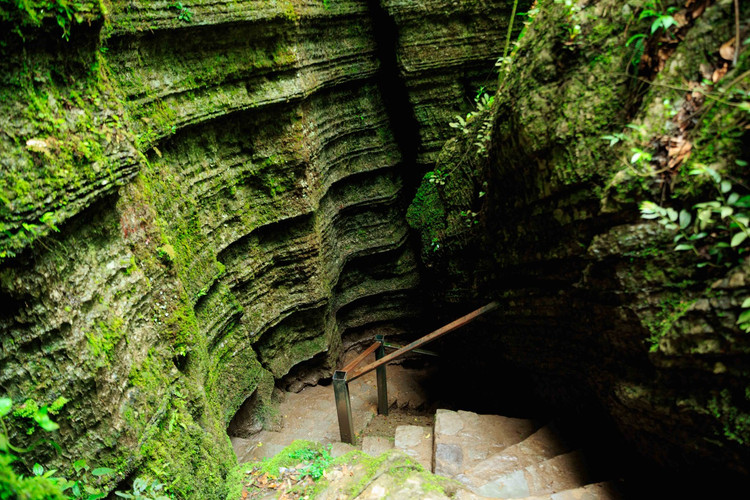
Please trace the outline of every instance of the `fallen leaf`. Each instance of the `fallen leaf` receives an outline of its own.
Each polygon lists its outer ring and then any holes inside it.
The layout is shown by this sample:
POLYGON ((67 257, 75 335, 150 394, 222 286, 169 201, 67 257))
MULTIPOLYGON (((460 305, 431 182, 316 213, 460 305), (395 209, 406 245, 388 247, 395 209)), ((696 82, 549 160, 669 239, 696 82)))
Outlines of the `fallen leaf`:
POLYGON ((707 4, 705 1, 704 3, 698 6, 692 13, 692 19, 696 19, 705 11, 707 4))
POLYGON ((727 65, 725 64, 721 66, 721 67, 716 69, 713 73, 711 78, 712 82, 716 83, 717 82, 727 73, 728 69, 727 65))
POLYGON ((732 37, 729 41, 725 42, 719 49, 719 53, 722 58, 728 61, 733 60, 735 49, 735 37, 732 37))
POLYGON ((679 140, 683 142, 678 147, 672 148, 668 148, 668 154, 670 157, 668 164, 669 169, 673 169, 680 164, 688 159, 691 153, 692 145, 689 141, 685 141, 682 139, 679 140))

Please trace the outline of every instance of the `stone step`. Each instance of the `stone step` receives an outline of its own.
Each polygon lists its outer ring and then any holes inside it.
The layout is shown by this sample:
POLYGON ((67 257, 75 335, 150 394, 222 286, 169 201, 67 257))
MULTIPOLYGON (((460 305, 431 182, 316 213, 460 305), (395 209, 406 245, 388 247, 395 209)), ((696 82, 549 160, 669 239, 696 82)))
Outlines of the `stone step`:
POLYGON ((461 480, 466 473, 483 461, 522 441, 537 429, 533 421, 492 415, 482 415, 471 412, 438 409, 436 413, 434 437, 434 472, 440 475, 461 480))
POLYGON ((608 482, 601 482, 599 483, 589 484, 580 488, 570 489, 555 493, 528 497, 522 500, 618 500, 623 497, 619 489, 614 483, 608 482))
POLYGON ((548 424, 538 430, 521 442, 507 448, 501 452, 497 453, 482 461, 465 472, 465 478, 461 481, 472 487, 478 487, 486 483, 488 478, 497 478, 536 464, 570 451, 571 447, 561 439, 553 425, 548 424))
POLYGON ((363 452, 373 457, 376 457, 389 450, 394 448, 394 441, 390 438, 383 436, 364 436, 361 441, 361 448, 363 452))
POLYGON ((590 482, 590 478, 583 454, 578 450, 560 455, 527 467, 495 478, 478 487, 468 484, 476 494, 489 498, 523 498, 550 494, 583 487, 590 482))
POLYGON ((429 427, 409 425, 397 426, 395 433, 395 447, 403 451, 414 460, 420 464, 428 471, 432 471, 433 467, 433 430, 429 427))
MULTIPOLYGON (((525 497, 516 500, 620 500, 623 496, 615 484, 608 482, 600 482, 581 487, 548 494, 525 497)), ((456 494, 452 498, 452 500, 483 500, 487 498, 474 493, 469 490, 459 489, 456 494)))

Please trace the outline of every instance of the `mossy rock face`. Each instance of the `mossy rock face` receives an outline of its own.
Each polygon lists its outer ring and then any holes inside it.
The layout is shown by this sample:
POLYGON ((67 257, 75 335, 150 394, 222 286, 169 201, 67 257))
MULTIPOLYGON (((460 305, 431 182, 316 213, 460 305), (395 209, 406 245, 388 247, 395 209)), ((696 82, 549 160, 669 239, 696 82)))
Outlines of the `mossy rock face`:
POLYGON ((285 480, 284 471, 300 465, 316 465, 321 476, 311 483, 302 482, 305 491, 298 491, 302 486, 291 486, 299 492, 316 499, 359 498, 414 498, 440 500, 454 497, 459 491, 470 493, 456 481, 432 474, 400 450, 390 450, 377 457, 372 457, 359 451, 353 451, 335 459, 331 457, 323 446, 318 443, 300 440, 293 443, 274 456, 261 462, 244 463, 235 468, 228 478, 230 490, 226 500, 241 498, 245 489, 247 493, 262 493, 264 489, 253 483, 253 478, 264 474, 272 479, 285 480), (300 457, 311 457, 308 461, 300 457))
MULTIPOLYGON (((678 6, 672 35, 650 34, 653 18, 638 19, 646 2, 601 1, 567 5, 562 2, 538 2, 535 19, 527 26, 490 110, 469 119, 467 130, 445 144, 434 169, 445 182, 424 179, 408 212, 410 225, 420 232, 422 258, 433 301, 442 310, 465 310, 481 301, 500 300, 501 306, 472 348, 494 355, 534 379, 541 401, 573 414, 583 407, 608 413, 618 432, 654 461, 672 466, 706 466, 746 473, 750 450, 746 422, 750 406, 745 390, 750 381, 745 358, 750 342, 736 324, 745 296, 747 255, 732 250, 718 267, 698 267, 712 247, 705 246, 698 255, 674 251, 673 232, 639 218, 639 202, 656 199, 678 210, 718 197, 714 184, 689 171, 706 164, 725 177, 747 185, 746 111, 750 57, 742 50, 737 66, 713 54, 733 36, 734 16, 732 2, 717 2, 698 12, 678 6), (644 34, 644 62, 636 70, 631 35, 644 34), (487 155, 479 150, 485 122, 492 126, 487 155), (688 144, 690 155, 680 155, 674 144, 688 144), (637 159, 637 150, 651 154, 649 162, 637 159)), ((476 366, 492 378, 493 365, 476 366)))
MULTIPOLYGON (((408 188, 434 156, 446 136, 449 116, 476 90, 494 64, 510 1, 420 4, 387 1, 378 7, 361 1, 312 2, 251 0, 59 2, 21 0, 0 5, 0 150, 0 327, 3 332, 0 367, 3 395, 47 405, 61 396, 71 401, 59 412, 61 457, 40 449, 25 457, 30 467, 36 459, 67 473, 75 459, 116 470, 106 488, 129 484, 136 478, 158 479, 177 498, 217 498, 225 496, 224 478, 234 461, 225 428, 248 399, 256 398, 259 411, 268 411, 275 383, 287 387, 295 376, 311 381, 330 374, 344 348, 384 328, 397 334, 414 330, 419 294, 418 263, 404 215, 408 188)), ((22 422, 13 422, 11 433, 22 441, 22 422)))

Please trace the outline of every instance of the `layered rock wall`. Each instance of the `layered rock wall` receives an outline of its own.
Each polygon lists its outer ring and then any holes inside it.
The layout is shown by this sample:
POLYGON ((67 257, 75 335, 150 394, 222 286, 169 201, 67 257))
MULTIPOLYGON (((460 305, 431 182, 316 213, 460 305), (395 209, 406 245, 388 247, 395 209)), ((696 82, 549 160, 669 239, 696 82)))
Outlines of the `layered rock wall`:
POLYGON ((66 468, 78 458, 117 470, 112 486, 141 474, 159 478, 182 498, 222 497, 224 476, 234 460, 225 429, 244 401, 260 416, 266 413, 273 384, 288 377, 330 375, 345 342, 353 342, 379 329, 396 335, 411 325, 419 312, 417 263, 403 214, 415 179, 431 163, 448 128, 447 122, 486 79, 490 83, 507 21, 507 1, 461 5, 443 2, 290 1, 141 1, 83 2, 69 9, 37 2, 28 11, 3 3, 2 130, 2 220, 0 393, 27 407, 68 399, 58 414, 60 457, 39 450, 34 458, 66 468))

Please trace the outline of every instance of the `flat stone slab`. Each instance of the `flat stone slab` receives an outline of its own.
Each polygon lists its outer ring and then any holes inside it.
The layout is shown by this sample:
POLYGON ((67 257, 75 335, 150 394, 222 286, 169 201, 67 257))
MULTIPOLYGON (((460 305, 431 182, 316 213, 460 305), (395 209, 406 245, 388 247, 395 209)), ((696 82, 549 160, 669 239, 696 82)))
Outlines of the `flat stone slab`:
POLYGON ((606 482, 601 482, 587 485, 582 487, 563 491, 546 495, 527 497, 523 500, 620 500, 623 496, 614 484, 606 482))
POLYGON ((471 486, 478 486, 487 482, 487 478, 497 478, 539 463, 570 451, 570 447, 560 439, 553 426, 546 425, 521 442, 507 448, 500 453, 493 455, 477 464, 465 473, 466 478, 471 486))
POLYGON ((332 458, 337 458, 357 449, 355 446, 345 443, 341 442, 331 443, 330 454, 332 458))
POLYGON ((394 444, 392 440, 387 437, 381 436, 366 436, 362 438, 361 444, 361 448, 363 452, 373 457, 375 457, 389 450, 394 448, 394 444))
POLYGON ((536 430, 536 426, 531 420, 511 418, 495 415, 482 415, 471 412, 461 411, 456 412, 440 409, 436 411, 434 439, 434 473, 461 480, 464 475, 481 462, 513 445, 522 441, 536 430))
POLYGON ((589 482, 590 476, 586 462, 583 455, 579 450, 554 457, 538 464, 527 467, 524 472, 532 495, 548 494, 561 491, 583 487, 589 482))
POLYGON ((428 471, 432 472, 433 458, 433 431, 428 427, 408 425, 396 427, 395 436, 395 448, 400 449, 409 456, 424 467, 428 471))
POLYGON ((585 462, 581 453, 576 451, 556 456, 534 465, 497 477, 479 486, 472 484, 467 484, 477 494, 487 498, 525 498, 535 496, 550 495, 556 492, 583 488, 588 482, 589 476, 585 462))

